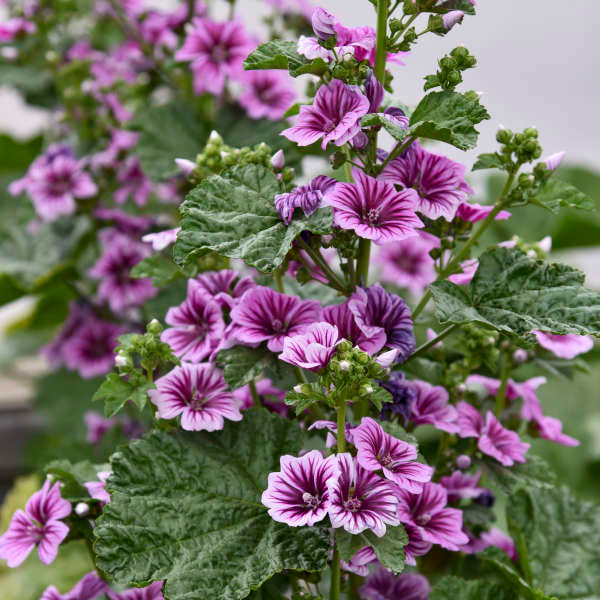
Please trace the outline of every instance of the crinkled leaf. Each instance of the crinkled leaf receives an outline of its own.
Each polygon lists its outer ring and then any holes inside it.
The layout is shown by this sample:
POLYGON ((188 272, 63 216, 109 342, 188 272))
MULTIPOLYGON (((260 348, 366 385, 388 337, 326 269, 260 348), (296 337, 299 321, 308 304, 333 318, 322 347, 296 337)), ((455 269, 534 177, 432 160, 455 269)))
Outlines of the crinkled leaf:
POLYGON ((439 91, 431 93, 424 97, 415 109, 410 118, 410 135, 417 137, 436 140, 451 144, 462 150, 466 150, 476 146, 479 133, 473 126, 490 117, 486 109, 476 100, 456 92, 446 91, 439 91))
POLYGON ((480 258, 479 266, 471 283, 467 286, 459 286, 447 281, 434 282, 430 287, 435 302, 437 318, 442 322, 462 324, 476 322, 509 334, 526 337, 533 330, 540 330, 556 334, 582 334, 600 335, 600 293, 583 287, 585 277, 582 272, 570 266, 559 264, 547 264, 529 257, 518 248, 494 248, 484 253, 480 258))
POLYGON ((319 209, 309 217, 295 217, 288 227, 282 222, 279 214, 274 207, 274 196, 282 191, 275 174, 263 166, 250 164, 233 168, 223 174, 209 177, 190 192, 182 206, 182 228, 178 236, 174 252, 175 261, 181 265, 200 253, 209 250, 230 258, 239 258, 263 272, 271 272, 281 265, 295 238, 304 230, 322 234, 330 232, 332 225, 332 214, 330 208, 319 209))
POLYGON ((302 414, 306 409, 320 401, 325 403, 327 400, 323 393, 323 388, 316 381, 309 384, 303 384, 302 387, 307 386, 311 389, 307 392, 303 391, 297 391, 293 389, 287 392, 285 398, 285 404, 295 407, 296 416, 302 414))
POLYGON ((133 267, 130 273, 133 278, 151 278, 154 286, 161 287, 178 277, 182 277, 183 274, 171 258, 163 253, 154 253, 141 261, 133 267))
POLYGON ((297 52, 297 43, 293 41, 276 40, 272 40, 261 45, 248 56, 244 62, 244 70, 280 69, 287 70, 294 77, 303 74, 311 74, 320 75, 327 70, 327 65, 324 60, 319 58, 310 60, 297 52))
POLYGON ((558 213, 563 208, 570 208, 590 211, 595 210, 596 206, 591 197, 577 189, 576 187, 562 180, 553 177, 544 183, 535 199, 535 203, 541 205, 554 213, 558 213))
POLYGON ((275 574, 284 570, 320 571, 327 565, 330 543, 326 525, 295 528, 273 521, 261 501, 261 494, 267 486, 267 474, 280 469, 280 456, 287 454, 297 455, 302 447, 302 432, 297 423, 285 420, 262 409, 249 409, 240 423, 227 422, 223 431, 171 436, 163 432, 152 433, 114 454, 111 463, 113 473, 107 485, 111 500, 97 524, 95 548, 98 567, 121 585, 142 584, 156 580, 165 580, 165 596, 172 600, 241 600, 275 574))
POLYGON ((396 141, 403 141, 408 135, 408 130, 400 126, 396 123, 389 119, 382 113, 371 113, 363 117, 361 121, 361 125, 366 127, 375 126, 383 127, 396 141))
POLYGON ((501 583, 496 583, 486 580, 465 580, 457 577, 447 576, 439 580, 429 596, 429 600, 517 600, 519 594, 505 585, 501 583))
POLYGON ((554 596, 562 600, 597 600, 600 587, 600 507, 594 503, 578 501, 567 488, 521 490, 513 496, 507 506, 507 515, 510 531, 517 544, 523 570, 533 588, 542 590, 547 596, 554 596))
POLYGON ((393 401, 392 394, 382 387, 376 384, 373 384, 373 388, 374 390, 372 394, 370 394, 369 399, 377 409, 378 411, 382 410, 383 403, 388 403, 393 401))
POLYGON ((137 406, 139 410, 143 410, 147 400, 147 394, 148 390, 156 388, 154 384, 149 382, 145 382, 140 385, 135 385, 126 380, 122 377, 115 373, 109 373, 106 377, 104 381, 94 395, 92 399, 94 401, 105 400, 104 411, 107 418, 115 415, 124 407, 127 402, 131 401, 137 406))
POLYGON ((510 494, 521 488, 551 488, 555 486, 556 482, 556 476, 546 461, 539 456, 528 454, 526 463, 520 464, 516 464, 509 468, 503 466, 496 461, 486 459, 477 462, 487 476, 506 493, 510 494))
POLYGON ((488 169, 503 169, 504 167, 501 157, 498 153, 485 153, 479 155, 472 169, 474 171, 488 169))

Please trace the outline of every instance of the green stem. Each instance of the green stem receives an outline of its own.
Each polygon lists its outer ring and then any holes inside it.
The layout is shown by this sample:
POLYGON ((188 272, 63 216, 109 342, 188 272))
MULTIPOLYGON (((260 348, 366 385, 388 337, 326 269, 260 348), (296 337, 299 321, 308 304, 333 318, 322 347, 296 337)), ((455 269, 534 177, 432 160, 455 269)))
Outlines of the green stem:
POLYGON ((507 387, 512 365, 510 358, 505 354, 503 357, 501 375, 501 382, 495 400, 495 415, 499 419, 505 407, 507 387))
POLYGON ((371 241, 367 239, 361 238, 359 244, 359 248, 356 267, 356 280, 359 285, 368 285, 368 279, 370 259, 371 241))
POLYGON ((345 432, 346 410, 346 401, 342 400, 339 405, 337 411, 337 452, 342 454, 345 450, 345 432))
POLYGON ((280 293, 285 293, 285 290, 283 280, 283 274, 281 269, 276 269, 273 274, 275 281, 277 289, 280 293))
POLYGON ((350 585, 349 600, 360 600, 359 589, 363 582, 363 578, 356 574, 352 573, 350 576, 350 585))
POLYGON ((294 366, 293 369, 296 378, 299 383, 307 383, 307 380, 303 372, 298 366, 294 366))
POLYGON ((398 142, 391 152, 388 155, 382 164, 380 170, 381 171, 393 160, 402 154, 417 138, 410 136, 402 142, 398 142))
POLYGON ((346 289, 344 285, 341 281, 329 266, 319 252, 310 247, 300 236, 295 240, 307 253, 313 260, 317 266, 321 269, 328 279, 331 285, 343 293, 346 293, 346 289))
MULTIPOLYGON (((447 264, 437 277, 436 281, 447 278, 447 276, 453 273, 459 265, 462 260, 467 256, 470 250, 477 242, 486 230, 503 208, 507 196, 511 189, 518 170, 513 168, 509 175, 501 195, 498 200, 493 209, 482 223, 474 234, 461 249, 447 264)), ((425 307, 432 295, 429 288, 411 315, 414 321, 425 307)))
POLYGON ((258 394, 255 382, 254 380, 251 380, 249 384, 254 406, 258 407, 262 407, 262 405, 259 394, 258 394))
POLYGON ((386 46, 387 38, 387 27, 389 0, 378 0, 377 5, 377 33, 376 46, 375 67, 374 74, 383 85, 385 81, 385 75, 387 56, 387 50, 386 46))
POLYGON ((419 346, 407 360, 406 362, 412 359, 425 352, 442 340, 460 326, 457 324, 452 324, 444 330, 438 335, 434 338, 419 346))

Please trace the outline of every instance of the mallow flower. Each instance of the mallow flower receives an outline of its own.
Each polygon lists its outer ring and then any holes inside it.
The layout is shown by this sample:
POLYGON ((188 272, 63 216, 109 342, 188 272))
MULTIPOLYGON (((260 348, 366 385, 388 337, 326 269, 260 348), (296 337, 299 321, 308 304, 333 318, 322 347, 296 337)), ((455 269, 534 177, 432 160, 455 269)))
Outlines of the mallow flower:
POLYGON ((287 226, 291 222, 295 208, 300 208, 307 217, 313 214, 321 205, 326 195, 334 190, 338 180, 322 175, 320 175, 312 179, 310 183, 294 188, 291 192, 279 194, 274 197, 274 201, 275 207, 280 214, 282 220, 287 226))
POLYGON ((459 428, 456 423, 457 413, 455 408, 449 402, 449 395, 445 388, 441 386, 435 386, 423 381, 415 380, 406 383, 415 391, 415 399, 411 406, 410 420, 416 425, 422 425, 429 424, 440 430, 450 433, 457 433, 459 428))
POLYGON ((325 368, 336 351, 337 345, 343 340, 339 338, 337 327, 325 322, 320 322, 309 326, 306 333, 294 336, 286 337, 283 342, 283 352, 279 355, 279 359, 307 370, 316 371, 325 368))
POLYGON ((381 566, 379 566, 374 573, 368 576, 364 584, 360 589, 361 598, 368 600, 427 600, 430 592, 430 587, 427 578, 417 573, 406 573, 396 576, 390 571, 381 566))
POLYGON ((539 345, 553 353, 557 357, 570 360, 581 354, 588 352, 593 348, 594 343, 591 336, 570 334, 560 335, 534 330, 533 332, 539 345))
POLYGON ((86 574, 69 592, 62 595, 55 586, 48 586, 39 600, 93 600, 106 593, 110 590, 109 585, 94 572, 86 574))
POLYGON ((262 119, 279 120, 293 103, 296 96, 294 88, 290 83, 290 78, 285 74, 275 70, 259 71, 246 71, 241 78, 243 90, 239 97, 238 101, 252 119, 262 119))

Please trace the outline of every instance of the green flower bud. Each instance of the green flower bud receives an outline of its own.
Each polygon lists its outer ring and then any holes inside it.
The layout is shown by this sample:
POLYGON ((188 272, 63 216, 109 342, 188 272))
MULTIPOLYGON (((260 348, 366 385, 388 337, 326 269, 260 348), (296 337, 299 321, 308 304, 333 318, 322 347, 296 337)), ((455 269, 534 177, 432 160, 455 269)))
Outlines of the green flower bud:
POLYGON ((444 56, 439 62, 440 67, 445 71, 449 71, 455 69, 457 65, 456 61, 451 57, 449 56, 444 56))
POLYGON ((511 142, 513 135, 511 130, 502 128, 497 131, 496 138, 496 140, 501 144, 508 144, 511 142))
POLYGON ((351 351, 353 346, 352 347, 352 343, 348 340, 344 340, 337 346, 338 352, 338 353, 347 352, 351 351))
POLYGON ((402 30, 403 26, 403 22, 399 19, 393 18, 389 21, 389 26, 392 33, 402 30))
POLYGON ((163 328, 160 322, 156 319, 152 319, 148 324, 146 329, 148 333, 152 334, 153 335, 158 336, 162 333, 163 329, 163 328))

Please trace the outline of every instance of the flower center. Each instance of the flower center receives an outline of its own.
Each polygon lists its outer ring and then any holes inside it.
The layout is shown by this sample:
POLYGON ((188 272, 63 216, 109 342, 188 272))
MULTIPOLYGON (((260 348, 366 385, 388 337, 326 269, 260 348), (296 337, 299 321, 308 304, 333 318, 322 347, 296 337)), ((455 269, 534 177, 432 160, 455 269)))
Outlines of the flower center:
POLYGON ((200 409, 207 400, 207 398, 202 395, 197 389, 194 389, 190 400, 188 404, 192 409, 200 409))
POLYGON ((335 129, 336 125, 336 123, 331 120, 328 120, 324 123, 323 128, 326 133, 329 133, 335 129))
POLYGON ((380 464, 384 467, 388 467, 393 464, 393 460, 390 454, 389 453, 380 457, 379 460, 380 464))
POLYGON ((284 324, 281 320, 276 318, 272 320, 272 329, 274 333, 284 333, 286 329, 284 324))
POLYGON ((358 498, 354 497, 351 497, 344 501, 343 505, 345 509, 350 511, 351 512, 355 512, 359 510, 361 506, 361 502, 358 498))
POLYGON ((425 526, 431 519, 432 518, 431 514, 427 513, 424 513, 415 518, 415 522, 419 525, 421 526, 425 526))
POLYGON ((380 217, 381 209, 377 208, 378 209, 369 209, 364 216, 364 218, 370 226, 371 225, 376 225, 378 222, 380 217))
POLYGON ((302 495, 302 499, 305 505, 312 508, 316 508, 319 506, 320 502, 318 496, 312 495, 308 492, 304 492, 302 495))
POLYGON ((217 45, 212 48, 211 54, 212 60, 217 63, 221 63, 226 61, 228 54, 227 49, 221 45, 217 45))
POLYGON ((199 340, 203 340, 206 336, 209 328, 208 324, 203 322, 204 323, 190 324, 185 326, 184 329, 186 331, 194 334, 199 340))

